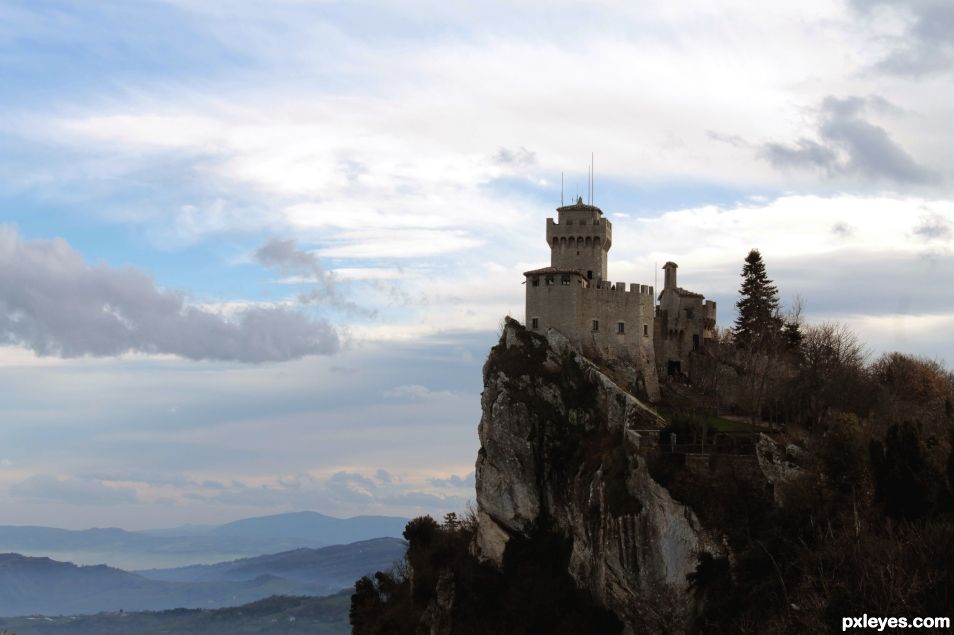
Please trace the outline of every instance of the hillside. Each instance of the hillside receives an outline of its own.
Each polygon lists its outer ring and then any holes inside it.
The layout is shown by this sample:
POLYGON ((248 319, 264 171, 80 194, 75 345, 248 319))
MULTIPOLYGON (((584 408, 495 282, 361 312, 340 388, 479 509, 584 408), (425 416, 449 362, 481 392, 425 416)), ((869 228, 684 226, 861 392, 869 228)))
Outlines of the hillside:
POLYGON ((197 565, 179 568, 143 570, 135 572, 150 579, 174 582, 244 581, 264 575, 274 576, 305 584, 322 585, 337 589, 351 586, 356 579, 365 573, 380 568, 381 564, 401 560, 406 548, 404 541, 393 538, 380 538, 344 545, 339 545, 315 549, 302 549, 208 565, 197 565))
POLYGON ((179 609, 156 612, 118 612, 72 617, 36 617, 0 618, 0 628, 21 635, 169 635, 238 635, 268 633, 272 635, 308 634, 313 635, 346 635, 352 631, 348 622, 349 591, 326 597, 273 597, 236 607, 209 610, 197 609, 179 609))
POLYGON ((145 572, 139 574, 105 566, 79 566, 46 558, 27 557, 16 554, 0 554, 0 615, 66 615, 107 611, 134 611, 179 608, 209 608, 233 606, 275 595, 325 595, 351 586, 356 578, 378 569, 388 568, 405 553, 404 542, 394 539, 380 539, 349 545, 341 545, 314 550, 304 549, 214 565, 145 572))

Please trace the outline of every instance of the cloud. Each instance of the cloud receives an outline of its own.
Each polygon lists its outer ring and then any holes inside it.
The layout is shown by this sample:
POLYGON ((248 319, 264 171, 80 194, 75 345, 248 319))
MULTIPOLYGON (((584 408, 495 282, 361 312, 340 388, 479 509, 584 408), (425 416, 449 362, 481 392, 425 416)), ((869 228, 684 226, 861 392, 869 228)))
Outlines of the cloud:
POLYGON ((837 155, 832 149, 809 139, 801 138, 792 145, 787 145, 779 143, 766 143, 761 149, 763 156, 774 166, 778 168, 792 168, 813 167, 828 173, 832 172, 837 160, 837 155))
POLYGON ((918 225, 913 229, 914 234, 928 241, 938 240, 939 241, 947 241, 951 238, 954 225, 950 220, 936 213, 927 213, 922 216, 918 225))
POLYGON ((431 482, 434 486, 442 487, 467 488, 475 486, 475 472, 471 472, 463 477, 456 475, 452 475, 446 478, 440 478, 432 479, 431 482))
POLYGON ((82 505, 106 505, 135 502, 137 498, 135 490, 129 488, 106 486, 101 481, 69 477, 65 478, 48 475, 35 475, 10 485, 10 493, 18 497, 68 503, 82 505))
POLYGON ((847 223, 841 222, 836 222, 831 228, 832 234, 841 238, 847 238, 855 233, 855 228, 847 223))
POLYGON ((821 172, 829 176, 850 176, 877 181, 884 180, 902 184, 927 184, 936 182, 939 177, 935 172, 919 164, 899 145, 894 141, 886 130, 869 122, 863 116, 872 111, 890 111, 894 108, 879 96, 838 98, 828 95, 819 107, 816 133, 820 141, 803 137, 790 144, 771 142, 763 144, 758 148, 758 154, 777 169, 807 169, 821 172))
POLYGON ((422 385, 412 384, 414 385, 401 385, 384 392, 385 397, 396 399, 414 401, 420 401, 453 396, 452 392, 444 390, 434 390, 422 385))
POLYGON ((312 354, 332 354, 339 349, 339 338, 333 326, 285 308, 253 306, 238 310, 230 319, 209 309, 189 304, 183 293, 159 289, 148 275, 136 269, 115 269, 103 264, 91 266, 65 240, 24 241, 11 226, 0 227, 0 341, 28 348, 43 357, 114 356, 130 352, 176 355, 195 360, 230 360, 253 363, 286 360, 312 354))
POLYGON ((297 509, 313 509, 334 513, 346 510, 349 515, 374 510, 403 510, 398 513, 461 511, 469 497, 441 492, 450 487, 472 488, 472 473, 463 479, 453 476, 449 479, 433 479, 402 482, 380 469, 369 475, 355 471, 340 471, 319 478, 307 472, 278 478, 264 483, 252 484, 237 479, 226 485, 190 487, 179 492, 182 498, 193 501, 238 506, 283 507, 297 509), (381 478, 383 472, 391 478, 381 478))
POLYGON ((499 148, 493 160, 499 164, 515 166, 525 166, 534 164, 536 161, 536 153, 521 146, 515 149, 503 148, 499 148))
POLYGON ((954 69, 954 42, 951 35, 954 30, 954 4, 946 0, 851 0, 851 5, 864 16, 873 17, 886 14, 900 24, 891 35, 884 36, 890 43, 890 50, 873 67, 883 72, 910 78, 941 72, 948 72, 954 69))
POLYGON ((315 254, 299 249, 296 241, 292 239, 286 240, 272 238, 258 248, 254 254, 254 258, 264 266, 277 269, 287 273, 303 273, 307 274, 303 281, 316 284, 318 286, 299 296, 299 301, 306 303, 319 302, 325 300, 340 304, 340 299, 335 284, 334 276, 323 268, 315 254))

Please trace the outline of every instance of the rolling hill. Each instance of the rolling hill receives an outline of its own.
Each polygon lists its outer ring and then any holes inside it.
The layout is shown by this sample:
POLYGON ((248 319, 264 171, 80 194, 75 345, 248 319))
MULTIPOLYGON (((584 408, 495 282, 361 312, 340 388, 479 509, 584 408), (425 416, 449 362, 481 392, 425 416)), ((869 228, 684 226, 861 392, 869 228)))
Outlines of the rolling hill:
POLYGON ((276 595, 313 596, 326 595, 351 586, 357 578, 379 569, 387 569, 404 555, 404 541, 386 538, 318 549, 304 549, 211 565, 133 573, 103 565, 80 566, 43 557, 29 557, 16 554, 0 554, 0 615, 65 615, 111 611, 136 611, 178 608, 211 608, 232 606, 276 595))

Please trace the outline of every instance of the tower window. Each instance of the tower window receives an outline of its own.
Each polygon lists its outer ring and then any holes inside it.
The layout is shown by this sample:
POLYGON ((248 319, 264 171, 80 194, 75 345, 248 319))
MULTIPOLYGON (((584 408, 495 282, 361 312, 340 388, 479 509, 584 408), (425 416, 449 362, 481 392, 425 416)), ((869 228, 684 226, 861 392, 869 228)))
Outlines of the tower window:
POLYGON ((599 331, 599 321, 597 320, 593 320, 592 323, 592 331, 595 332, 599 331))
POLYGON ((617 333, 620 334, 624 334, 625 332, 625 323, 623 322, 618 322, 617 327, 617 333))
POLYGON ((535 330, 539 328, 539 318, 535 317, 531 319, 531 328, 535 330))
POLYGON ((593 279, 593 274, 592 270, 588 270, 587 273, 587 279, 593 279))
POLYGON ((546 285, 551 287, 554 283, 554 277, 552 276, 546 276, 546 285))
POLYGON ((536 276, 532 278, 532 286, 534 287, 538 287, 539 285, 539 277, 536 277, 536 276))
POLYGON ((644 324, 643 333, 644 337, 648 337, 649 335, 648 324, 644 324))
POLYGON ((570 284, 570 275, 562 275, 561 278, 561 284, 564 286, 569 286, 570 284))

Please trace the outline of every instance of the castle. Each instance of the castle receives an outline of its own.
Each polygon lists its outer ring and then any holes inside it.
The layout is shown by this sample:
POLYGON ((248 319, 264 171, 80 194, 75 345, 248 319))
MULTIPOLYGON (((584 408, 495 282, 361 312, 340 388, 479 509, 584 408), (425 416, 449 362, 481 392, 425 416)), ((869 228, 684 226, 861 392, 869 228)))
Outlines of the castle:
POLYGON ((577 348, 589 356, 624 362, 636 371, 638 386, 654 401, 658 396, 658 378, 688 374, 691 369, 692 353, 703 348, 712 337, 716 319, 716 303, 677 286, 676 263, 666 262, 664 286, 656 306, 653 286, 608 281, 607 254, 612 244, 612 225, 597 206, 584 203, 580 196, 575 204, 558 207, 558 220, 546 219, 546 238, 551 250, 551 266, 526 272, 526 326, 534 331, 544 333, 551 328, 560 332, 577 348))

